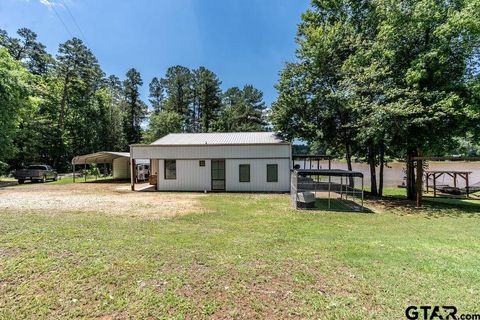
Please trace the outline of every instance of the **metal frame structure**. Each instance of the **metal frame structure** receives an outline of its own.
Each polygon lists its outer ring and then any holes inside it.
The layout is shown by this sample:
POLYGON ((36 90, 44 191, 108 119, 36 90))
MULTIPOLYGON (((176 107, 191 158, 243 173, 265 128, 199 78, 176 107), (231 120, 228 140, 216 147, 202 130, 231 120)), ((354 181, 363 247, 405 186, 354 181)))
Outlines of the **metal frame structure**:
MULTIPOLYGON (((72 159, 72 163, 73 183, 76 179, 76 165, 84 165, 85 172, 87 168, 87 164, 110 164, 112 171, 113 169, 113 160, 117 158, 128 157, 128 153, 112 152, 97 152, 89 155, 77 156, 72 159)), ((85 182, 87 177, 85 176, 85 182)))
POLYGON ((298 194, 302 192, 313 192, 316 198, 317 192, 327 192, 328 196, 328 209, 331 210, 331 204, 332 194, 335 193, 339 194, 341 200, 350 200, 354 202, 358 199, 361 202, 360 211, 364 211, 364 176, 362 172, 334 169, 303 169, 295 170, 295 169, 291 171, 291 196, 292 204, 297 210, 298 206, 298 194), (355 178, 361 179, 361 189, 355 187, 355 178), (324 182, 321 181, 321 177, 328 177, 328 181, 324 182), (311 178, 315 176, 315 180, 311 178))
MULTIPOLYGON (((76 169, 75 171, 77 165, 84 165, 84 169, 86 172, 87 165, 94 164, 109 164, 113 176, 113 160, 120 158, 125 158, 130 159, 130 154, 127 152, 118 152, 102 151, 96 153, 84 155, 77 156, 73 158, 71 164, 72 164, 73 182, 76 183, 76 169)), ((83 176, 86 182, 87 175, 83 176)), ((144 160, 141 164, 147 164, 144 160)))
POLYGON ((307 163, 309 164, 308 168, 311 169, 315 169, 319 170, 320 168, 320 161, 328 160, 328 169, 331 169, 331 163, 332 157, 327 155, 317 155, 297 154, 292 154, 292 163, 293 165, 295 161, 302 161, 303 159, 304 164, 303 169, 307 169, 307 163), (316 162, 317 166, 312 168, 312 159, 314 164, 316 162))

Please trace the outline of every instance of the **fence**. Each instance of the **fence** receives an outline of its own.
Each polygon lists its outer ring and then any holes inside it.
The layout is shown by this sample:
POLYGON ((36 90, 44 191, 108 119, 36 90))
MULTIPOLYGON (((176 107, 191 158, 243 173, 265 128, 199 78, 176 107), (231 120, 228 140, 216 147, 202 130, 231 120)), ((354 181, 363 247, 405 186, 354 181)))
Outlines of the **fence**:
POLYGON ((350 211, 363 211, 363 202, 364 198, 363 185, 363 174, 359 172, 343 170, 305 170, 301 169, 291 171, 291 200, 294 208, 301 208, 350 211))

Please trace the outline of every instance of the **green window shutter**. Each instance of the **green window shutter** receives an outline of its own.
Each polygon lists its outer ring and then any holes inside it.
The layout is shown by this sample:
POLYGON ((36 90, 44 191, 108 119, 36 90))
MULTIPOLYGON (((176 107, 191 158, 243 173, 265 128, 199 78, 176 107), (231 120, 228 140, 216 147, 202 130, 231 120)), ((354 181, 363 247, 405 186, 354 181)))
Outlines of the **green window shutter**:
POLYGON ((278 164, 267 164, 267 182, 278 182, 278 164))
POLYGON ((248 164, 240 164, 239 167, 239 182, 250 182, 250 165, 248 164))

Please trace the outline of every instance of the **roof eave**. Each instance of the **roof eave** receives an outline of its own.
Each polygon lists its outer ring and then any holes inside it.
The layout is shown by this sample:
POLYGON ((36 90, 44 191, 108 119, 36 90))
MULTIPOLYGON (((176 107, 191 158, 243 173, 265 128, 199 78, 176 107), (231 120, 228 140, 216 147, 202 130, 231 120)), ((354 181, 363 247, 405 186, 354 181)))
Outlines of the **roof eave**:
POLYGON ((280 142, 276 143, 246 143, 214 144, 133 144, 129 146, 131 147, 178 147, 207 146, 251 146, 278 145, 291 145, 291 142, 280 142))

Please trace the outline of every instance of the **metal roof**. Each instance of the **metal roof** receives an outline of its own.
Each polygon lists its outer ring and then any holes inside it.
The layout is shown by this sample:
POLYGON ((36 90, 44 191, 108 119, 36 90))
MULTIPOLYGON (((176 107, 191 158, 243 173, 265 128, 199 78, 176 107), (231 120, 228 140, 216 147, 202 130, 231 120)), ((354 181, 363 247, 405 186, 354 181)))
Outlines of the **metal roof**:
POLYGON ((301 176, 334 176, 355 177, 363 177, 363 173, 356 171, 352 171, 337 169, 300 169, 298 170, 292 170, 296 173, 301 176))
MULTIPOLYGON (((100 152, 77 156, 72 159, 72 164, 78 165, 85 164, 90 164, 94 163, 99 164, 108 163, 112 163, 114 159, 123 157, 126 158, 130 158, 130 152, 118 152, 102 151, 100 152)), ((149 160, 136 160, 136 164, 149 164, 149 160)))
POLYGON ((227 133, 171 133, 152 143, 152 145, 246 145, 269 144, 283 144, 288 143, 282 139, 274 132, 231 132, 227 133))

